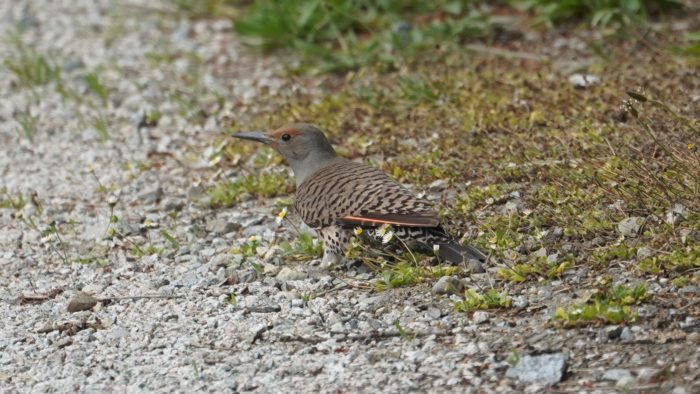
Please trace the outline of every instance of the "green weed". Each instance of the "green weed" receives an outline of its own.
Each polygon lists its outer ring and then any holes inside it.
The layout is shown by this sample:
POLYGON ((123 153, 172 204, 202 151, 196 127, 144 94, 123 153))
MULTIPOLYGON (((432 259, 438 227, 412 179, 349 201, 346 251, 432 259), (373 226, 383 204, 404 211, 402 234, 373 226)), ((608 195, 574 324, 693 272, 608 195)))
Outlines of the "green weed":
POLYGON ((32 52, 27 51, 20 54, 19 58, 15 59, 6 59, 4 62, 5 67, 12 73, 13 73, 21 85, 27 87, 32 88, 48 84, 51 82, 59 82, 61 75, 59 67, 53 64, 43 56, 32 52))
POLYGON ((283 242, 281 246, 286 256, 295 261, 307 261, 322 256, 323 252, 323 242, 317 242, 312 235, 306 232, 301 232, 293 242, 283 242))
POLYGON ((606 27, 612 24, 627 25, 633 22, 641 22, 645 20, 651 10, 659 10, 677 7, 681 4, 674 0, 569 0, 565 1, 557 0, 510 0, 510 3, 526 10, 533 10, 537 15, 536 20, 551 26, 560 21, 581 18, 587 19, 593 27, 606 27))
POLYGON ((110 136, 109 131, 109 124, 107 118, 103 113, 97 113, 90 116, 89 121, 90 126, 97 132, 101 142, 103 142, 108 140, 110 136))
POLYGON ((247 38, 247 42, 267 50, 284 48, 296 50, 307 64, 314 64, 314 69, 324 72, 345 71, 357 68, 362 65, 383 64, 394 64, 402 58, 399 52, 416 53, 419 48, 426 48, 445 41, 457 40, 463 37, 483 35, 486 16, 478 15, 468 2, 416 2, 349 0, 305 0, 290 2, 263 0, 256 0, 233 24, 238 33, 247 38), (409 21, 421 15, 427 15, 441 13, 444 18, 433 18, 427 23, 412 25, 409 21))
POLYGON ((32 115, 28 109, 27 111, 17 112, 15 115, 15 120, 19 123, 22 133, 22 135, 30 141, 33 141, 34 137, 36 134, 39 121, 40 120, 39 115, 32 115))
POLYGON ((180 243, 167 231, 162 229, 161 234, 170 244, 175 250, 179 250, 180 246, 180 243))
POLYGON ((465 292, 465 297, 464 301, 459 301, 454 303, 455 310, 459 312, 465 312, 477 310, 503 308, 507 308, 511 306, 512 298, 505 291, 501 292, 493 288, 492 288, 485 292, 481 293, 477 292, 472 287, 465 292))
POLYGON ((634 320, 636 316, 633 306, 639 304, 644 301, 647 297, 645 284, 642 283, 632 287, 621 285, 606 289, 601 290, 594 294, 591 299, 584 303, 574 305, 567 308, 558 307, 553 317, 554 322, 564 327, 571 327, 594 324, 619 324, 629 322, 634 320))
POLYGON ((643 259, 637 264, 640 271, 651 274, 658 274, 662 272, 671 273, 683 273, 700 269, 700 246, 693 245, 680 249, 676 249, 669 253, 643 259))
POLYGON ((95 73, 88 73, 83 76, 84 81, 87 85, 90 90, 97 94, 100 99, 103 106, 106 106, 108 103, 108 93, 106 87, 101 83, 97 74, 95 73))

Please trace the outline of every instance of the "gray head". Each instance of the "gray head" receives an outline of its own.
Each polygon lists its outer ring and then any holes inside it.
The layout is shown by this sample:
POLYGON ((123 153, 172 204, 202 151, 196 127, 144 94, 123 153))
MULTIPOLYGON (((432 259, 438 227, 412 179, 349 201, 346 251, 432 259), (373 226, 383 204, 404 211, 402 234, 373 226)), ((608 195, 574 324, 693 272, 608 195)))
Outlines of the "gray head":
POLYGON ((321 130, 314 125, 302 123, 292 123, 270 132, 257 131, 236 133, 232 134, 233 137, 252 140, 264 143, 274 148, 284 157, 286 162, 291 166, 295 175, 297 187, 312 174, 339 159, 335 151, 321 130))

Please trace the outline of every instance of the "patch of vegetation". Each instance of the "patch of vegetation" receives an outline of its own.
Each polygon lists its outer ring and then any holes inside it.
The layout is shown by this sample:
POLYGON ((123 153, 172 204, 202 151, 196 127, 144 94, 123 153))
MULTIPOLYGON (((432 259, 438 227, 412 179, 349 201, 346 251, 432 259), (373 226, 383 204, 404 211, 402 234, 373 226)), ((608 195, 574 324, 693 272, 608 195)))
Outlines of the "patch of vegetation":
POLYGON ((60 82, 61 75, 59 66, 53 64, 45 57, 27 49, 22 48, 17 58, 9 58, 4 60, 4 65, 17 79, 21 86, 32 88, 39 86, 46 85, 52 82, 60 82))
POLYGON ((556 311, 553 317, 554 322, 564 327, 573 327, 594 324, 620 324, 633 321, 636 317, 636 312, 632 307, 645 301, 647 297, 646 288, 645 284, 641 283, 633 287, 620 285, 600 290, 595 294, 586 302, 565 308, 559 307, 556 311))
POLYGON ((403 340, 408 342, 412 341, 416 339, 416 334, 408 330, 404 329, 398 321, 394 324, 394 325, 398 332, 400 336, 403 340))
POLYGON ((633 22, 643 22, 650 13, 679 7, 681 2, 674 0, 569 0, 564 1, 558 0, 510 0, 510 3, 526 10, 534 11, 537 15, 536 21, 552 26, 559 21, 584 18, 594 27, 606 27, 612 24, 627 25, 633 22))
POLYGON ((309 232, 301 232, 293 242, 283 242, 281 246, 284 252, 285 256, 295 261, 308 261, 322 256, 323 252, 323 244, 321 240, 317 241, 309 232))
POLYGON ((170 244, 175 250, 179 250, 180 248, 180 243, 167 231, 162 229, 161 234, 170 244))
POLYGON ((458 267, 433 266, 435 267, 421 265, 403 259, 392 262, 383 261, 379 267, 374 260, 368 264, 372 269, 376 271, 378 276, 375 282, 376 291, 383 291, 390 288, 394 288, 410 286, 432 281, 443 276, 453 275, 458 271, 458 267))
POLYGON ((83 76, 84 81, 88 87, 91 91, 98 95, 103 106, 106 106, 108 103, 108 92, 106 88, 100 81, 99 76, 95 73, 88 73, 83 76))
POLYGON ((457 312, 467 312, 477 310, 507 308, 511 306, 512 299, 505 291, 501 292, 493 288, 492 288, 485 292, 479 293, 475 289, 471 288, 464 293, 465 300, 461 301, 455 302, 454 307, 457 312))
POLYGON ((109 124, 106 116, 102 113, 98 113, 90 115, 89 122, 90 126, 96 131, 101 141, 103 142, 108 140, 110 136, 109 131, 109 124))
POLYGON ((605 246, 597 249, 592 253, 592 261, 600 266, 607 266, 612 261, 628 261, 636 256, 637 249, 629 246, 624 241, 616 245, 605 246))
POLYGON ((351 70, 363 65, 383 64, 391 67, 401 61, 402 56, 439 44, 458 43, 462 38, 484 36, 491 26, 488 15, 480 13, 470 2, 461 1, 414 2, 350 0, 315 0, 287 1, 256 0, 234 22, 235 31, 248 39, 249 43, 267 50, 276 49, 290 49, 301 55, 307 65, 313 64, 315 69, 322 72, 351 70))
POLYGON ((12 209, 18 211, 18 212, 23 210, 27 203, 26 199, 21 195, 13 196, 9 195, 6 188, 0 189, 0 194, 2 194, 2 198, 0 198, 0 209, 12 209))
POLYGON ((689 245, 684 248, 674 250, 670 253, 652 257, 645 258, 638 263, 638 268, 643 272, 656 275, 660 273, 683 273, 700 270, 700 246, 694 245, 689 245))
POLYGON ((561 277, 563 273, 572 268, 573 268, 573 256, 569 255, 562 262, 554 261, 549 261, 545 256, 536 256, 527 263, 519 263, 507 268, 500 268, 498 271, 499 276, 514 283, 524 282, 529 278, 535 278, 541 280, 561 277))
POLYGON ((239 202, 251 197, 268 198, 289 193, 291 186, 287 175, 270 172, 264 172, 259 174, 252 174, 246 175, 235 181, 226 181, 216 184, 213 188, 209 190, 210 200, 211 207, 225 207, 232 206, 239 202))
POLYGON ((37 128, 40 119, 39 115, 32 115, 30 111, 26 110, 15 113, 14 118, 20 126, 21 131, 23 136, 29 141, 33 141, 35 134, 36 136, 37 128))
POLYGON ((243 243, 239 248, 234 248, 229 252, 233 254, 238 254, 242 255, 245 259, 257 256, 257 250, 260 245, 259 238, 256 236, 251 236, 248 241, 243 243))
MULTIPOLYGON (((251 44, 266 50, 290 50, 301 56, 303 64, 301 69, 324 72, 338 72, 376 65, 385 70, 391 70, 419 58, 436 47, 456 49, 468 39, 496 39, 506 37, 516 9, 534 12, 535 22, 553 26, 563 21, 586 19, 593 27, 606 28, 611 26, 620 27, 644 22, 649 14, 667 11, 682 6, 678 0, 512 0, 496 5, 488 1, 448 0, 424 2, 349 0, 306 0, 294 1, 256 0, 243 7, 234 19, 234 29, 251 44), (514 8, 507 11, 512 16, 504 18, 502 14, 508 4, 514 8)), ((415 99, 433 101, 441 95, 441 89, 436 89, 430 80, 408 77, 399 81, 399 86, 415 99)), ((192 0, 171 0, 176 4, 183 3, 180 8, 196 15, 216 13, 215 7, 223 1, 208 0, 200 3, 207 6, 205 11, 191 9, 192 0)))
POLYGON ((694 58, 696 60, 700 60, 700 31, 695 31, 687 33, 683 37, 683 44, 677 48, 679 52, 683 54, 690 58, 694 58))

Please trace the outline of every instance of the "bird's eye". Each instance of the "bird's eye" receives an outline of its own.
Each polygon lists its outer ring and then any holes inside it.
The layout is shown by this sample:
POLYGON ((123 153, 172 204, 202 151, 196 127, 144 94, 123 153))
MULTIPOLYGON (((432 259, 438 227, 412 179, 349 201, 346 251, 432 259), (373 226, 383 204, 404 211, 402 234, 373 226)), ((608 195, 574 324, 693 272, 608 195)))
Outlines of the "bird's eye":
POLYGON ((287 141, 290 140, 291 136, 288 134, 286 133, 282 135, 281 138, 283 141, 287 141))

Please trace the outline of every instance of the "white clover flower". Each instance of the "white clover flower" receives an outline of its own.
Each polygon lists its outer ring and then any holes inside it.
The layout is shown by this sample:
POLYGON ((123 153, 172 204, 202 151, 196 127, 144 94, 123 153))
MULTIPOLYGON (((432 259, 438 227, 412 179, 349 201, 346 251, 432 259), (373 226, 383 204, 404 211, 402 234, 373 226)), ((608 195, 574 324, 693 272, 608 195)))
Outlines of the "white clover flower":
POLYGON ((278 214, 276 219, 275 220, 278 225, 281 224, 281 223, 285 217, 288 211, 288 207, 284 207, 278 214))
POLYGON ((389 243, 392 239, 394 235, 394 232, 392 231, 386 231, 382 236, 382 243, 385 244, 389 243))
POLYGON ((433 247, 433 252, 437 254, 438 253, 440 249, 440 245, 438 244, 434 244, 433 247))

